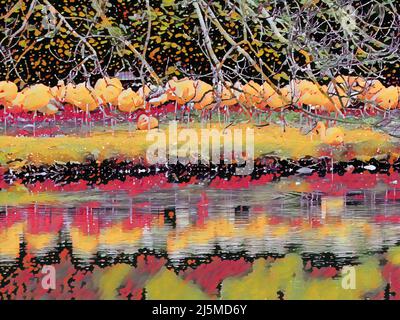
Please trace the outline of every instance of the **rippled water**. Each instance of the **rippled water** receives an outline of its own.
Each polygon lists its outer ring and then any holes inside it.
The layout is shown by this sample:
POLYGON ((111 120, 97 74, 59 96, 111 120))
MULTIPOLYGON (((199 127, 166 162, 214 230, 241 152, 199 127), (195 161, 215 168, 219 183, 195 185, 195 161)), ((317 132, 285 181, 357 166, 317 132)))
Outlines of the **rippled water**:
POLYGON ((133 255, 144 249, 166 254, 174 264, 192 256, 196 258, 216 253, 230 255, 239 253, 248 257, 273 254, 280 255, 293 251, 306 255, 332 254, 337 259, 355 259, 362 254, 380 251, 397 243, 400 239, 400 202, 389 198, 386 187, 378 186, 371 190, 347 192, 344 196, 329 196, 319 193, 290 192, 279 186, 282 182, 235 190, 214 189, 200 185, 171 185, 167 188, 151 190, 135 196, 126 191, 109 191, 91 190, 59 194, 56 202, 41 201, 23 206, 0 206, 0 261, 3 266, 15 263, 19 253, 19 245, 23 242, 32 254, 44 257, 64 244, 72 246, 73 256, 81 264, 85 265, 99 256, 133 255))

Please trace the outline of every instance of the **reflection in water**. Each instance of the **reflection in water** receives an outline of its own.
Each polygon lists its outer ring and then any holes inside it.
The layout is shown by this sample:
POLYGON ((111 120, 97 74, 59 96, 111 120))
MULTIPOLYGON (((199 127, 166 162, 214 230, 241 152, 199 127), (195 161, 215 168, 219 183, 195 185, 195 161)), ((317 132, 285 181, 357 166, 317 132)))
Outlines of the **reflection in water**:
POLYGON ((374 190, 348 192, 343 196, 328 196, 318 193, 290 192, 279 192, 278 183, 244 189, 220 190, 216 191, 200 185, 183 186, 173 185, 167 189, 155 189, 132 197, 127 192, 121 191, 106 192, 93 190, 80 192, 74 203, 36 204, 20 206, 0 206, 0 257, 2 265, 12 264, 19 257, 20 243, 26 243, 27 251, 36 256, 44 256, 62 244, 72 245, 74 258, 84 265, 92 262, 98 255, 112 257, 137 254, 141 249, 167 254, 172 263, 177 264, 187 258, 197 258, 218 252, 228 254, 239 253, 248 257, 271 254, 282 255, 292 251, 307 255, 330 253, 340 259, 357 257, 368 252, 378 252, 397 243, 400 238, 400 217, 398 210, 400 203, 388 198, 388 191, 378 187, 374 190))
POLYGON ((323 189, 322 185, 310 188, 306 179, 296 177, 264 185, 253 184, 247 188, 217 188, 201 185, 169 185, 145 191, 88 189, 83 191, 29 193, 24 186, 8 189, 6 198, 0 198, 0 299, 264 299, 391 299, 400 297, 400 247, 396 246, 400 237, 400 217, 396 189, 380 183, 373 183, 364 191, 329 187, 329 192, 309 192, 323 189), (349 290, 342 287, 342 267, 349 264, 354 266, 358 281, 357 289, 349 290), (43 288, 41 271, 44 264, 54 265, 56 272, 56 288, 52 290, 43 288))

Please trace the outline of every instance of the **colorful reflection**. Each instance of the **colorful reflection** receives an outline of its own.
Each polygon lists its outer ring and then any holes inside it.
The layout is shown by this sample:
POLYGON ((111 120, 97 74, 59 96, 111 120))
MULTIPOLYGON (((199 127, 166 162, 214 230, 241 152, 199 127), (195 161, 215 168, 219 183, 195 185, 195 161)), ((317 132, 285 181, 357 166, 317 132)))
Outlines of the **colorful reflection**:
POLYGON ((327 192, 329 183, 325 179, 311 181, 307 178, 293 177, 278 182, 253 184, 240 188, 219 188, 190 184, 185 186, 169 184, 169 188, 153 188, 137 193, 120 190, 104 190, 99 189, 66 192, 56 191, 31 192, 27 187, 8 190, 9 200, 4 199, 0 211, 0 241, 1 297, 17 299, 43 298, 56 299, 178 299, 183 298, 220 299, 335 299, 396 298, 400 271, 400 249, 397 245, 400 238, 400 219, 395 185, 379 177, 370 175, 354 183, 369 183, 368 177, 374 180, 369 188, 352 190, 348 187, 327 192), (356 291, 342 289, 342 269, 352 265, 361 284, 356 291), (47 264, 56 267, 57 289, 41 289, 42 267, 47 264), (167 288, 172 286, 178 288, 171 293, 167 288))

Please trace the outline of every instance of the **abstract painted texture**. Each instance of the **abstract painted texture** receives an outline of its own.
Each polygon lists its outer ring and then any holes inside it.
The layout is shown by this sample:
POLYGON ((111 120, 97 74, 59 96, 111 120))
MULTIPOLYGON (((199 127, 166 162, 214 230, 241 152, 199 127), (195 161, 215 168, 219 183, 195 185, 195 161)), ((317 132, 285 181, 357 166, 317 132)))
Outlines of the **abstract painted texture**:
POLYGON ((0 0, 0 300, 165 300, 343 300, 400 300, 400 6, 398 1, 314 0, 217 0, 137 0, 0 0))

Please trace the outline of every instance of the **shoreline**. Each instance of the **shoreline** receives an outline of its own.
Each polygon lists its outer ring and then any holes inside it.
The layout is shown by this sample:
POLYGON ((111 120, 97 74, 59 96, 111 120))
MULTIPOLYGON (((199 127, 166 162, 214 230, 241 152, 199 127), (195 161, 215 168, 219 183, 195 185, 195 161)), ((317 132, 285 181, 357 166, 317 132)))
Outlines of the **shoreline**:
MULTIPOLYGON (((75 135, 68 135, 48 137, 0 136, 0 165, 9 168, 18 168, 26 164, 50 164, 58 162, 83 162, 88 158, 100 161, 111 158, 117 158, 125 160, 137 160, 146 156, 146 152, 153 142, 146 139, 151 134, 165 133, 166 141, 170 139, 167 127, 163 126, 161 128, 148 131, 134 130, 136 131, 119 130, 112 132, 94 132, 86 137, 75 135)), ((344 134, 344 145, 335 147, 325 144, 314 134, 303 134, 301 129, 287 126, 284 132, 280 126, 274 124, 264 127, 253 127, 246 124, 241 124, 230 127, 239 130, 250 128, 254 130, 254 158, 269 156, 290 159, 299 159, 306 156, 316 157, 333 156, 335 161, 348 161, 355 158, 365 161, 373 157, 384 157, 389 154, 391 158, 397 158, 400 154, 400 144, 393 138, 386 134, 368 129, 349 129, 342 127, 344 134)), ((206 129, 224 130, 225 126, 214 124, 206 129)), ((195 124, 193 132, 200 134, 200 124, 195 124)), ((188 128, 183 125, 179 125, 178 134, 188 128)), ((188 141, 178 142, 178 148, 188 141)))

